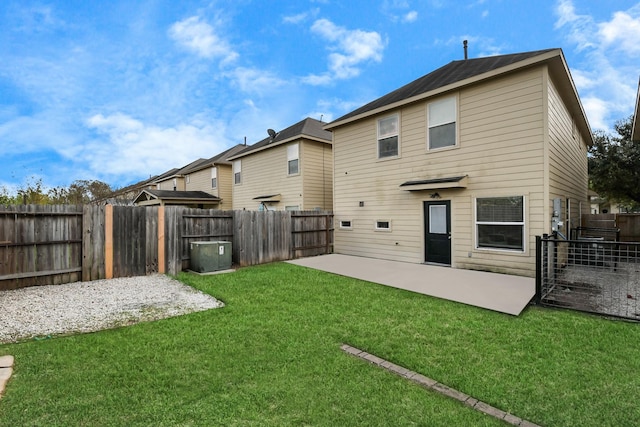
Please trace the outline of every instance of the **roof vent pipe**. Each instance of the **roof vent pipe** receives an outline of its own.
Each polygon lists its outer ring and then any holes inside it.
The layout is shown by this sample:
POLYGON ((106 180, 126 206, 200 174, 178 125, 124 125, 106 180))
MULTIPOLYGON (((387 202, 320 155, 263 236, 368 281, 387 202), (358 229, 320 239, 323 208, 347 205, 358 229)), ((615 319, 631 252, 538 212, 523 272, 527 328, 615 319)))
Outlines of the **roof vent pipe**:
POLYGON ((464 55, 464 60, 467 60, 468 58, 468 41, 466 40, 463 41, 464 55))

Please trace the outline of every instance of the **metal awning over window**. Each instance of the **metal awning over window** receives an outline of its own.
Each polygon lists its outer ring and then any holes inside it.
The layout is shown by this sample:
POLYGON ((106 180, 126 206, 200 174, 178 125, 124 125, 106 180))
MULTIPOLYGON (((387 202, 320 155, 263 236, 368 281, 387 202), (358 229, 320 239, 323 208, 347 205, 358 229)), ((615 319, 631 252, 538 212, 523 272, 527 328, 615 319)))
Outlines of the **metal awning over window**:
POLYGON ((281 200, 281 194, 274 194, 270 195, 264 195, 258 196, 253 198, 253 200, 257 200, 261 202, 280 202, 281 200))
POLYGON ((466 188, 467 186, 468 174, 463 176, 448 177, 406 181, 400 185, 401 188, 408 191, 415 191, 432 190, 454 188, 466 188))

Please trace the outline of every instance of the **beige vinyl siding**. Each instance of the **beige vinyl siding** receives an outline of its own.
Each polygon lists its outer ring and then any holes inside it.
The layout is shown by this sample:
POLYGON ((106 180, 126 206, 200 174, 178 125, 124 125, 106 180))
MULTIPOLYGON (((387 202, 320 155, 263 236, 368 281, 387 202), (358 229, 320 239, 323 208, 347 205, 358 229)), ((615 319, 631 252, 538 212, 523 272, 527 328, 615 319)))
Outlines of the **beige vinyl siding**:
MULTIPOLYGON (((161 190, 174 190, 174 187, 173 182, 174 178, 170 178, 170 179, 165 180, 158 183, 159 185, 158 189, 161 190)), ((176 191, 185 191, 185 181, 183 177, 177 177, 176 179, 175 177, 176 183, 176 191)))
POLYGON ((214 196, 218 196, 217 191, 211 188, 211 167, 210 167, 189 174, 189 183, 185 185, 186 191, 203 191, 214 196))
MULTIPOLYGON (((221 200, 219 204, 219 208, 225 210, 233 209, 233 199, 232 195, 233 179, 232 164, 216 164, 217 172, 217 189, 213 189, 221 200)), ((209 174, 209 186, 211 183, 211 177, 209 174)))
POLYGON ((566 221, 566 199, 570 199, 572 203, 571 223, 565 224, 565 228, 561 231, 568 236, 570 227, 575 227, 579 225, 578 206, 582 207, 582 213, 589 213, 589 206, 587 194, 588 186, 588 160, 586 154, 587 148, 584 136, 576 129, 574 139, 574 119, 563 102, 552 80, 548 79, 549 163, 549 204, 546 214, 548 223, 550 224, 553 207, 551 201, 555 198, 562 198, 562 219, 566 221))
POLYGON ((544 224, 544 97, 542 68, 537 68, 514 74, 445 95, 458 97, 458 147, 428 152, 426 144, 426 106, 429 101, 416 103, 384 114, 400 113, 400 155, 398 159, 379 161, 376 157, 376 116, 334 130, 335 221, 352 220, 351 230, 335 230, 335 252, 418 263, 424 261, 424 232, 423 201, 432 201, 431 195, 437 192, 441 200, 451 200, 452 236, 452 266, 457 267, 529 275, 533 275, 535 258, 534 235, 541 234, 544 224), (500 196, 525 196, 525 253, 475 249, 475 197, 495 197, 500 196), (434 190, 411 192, 399 188, 400 184, 408 180, 458 176, 469 175, 467 189, 434 190), (375 220, 391 220, 391 232, 374 231, 375 220))
POLYGON ((303 175, 303 194, 304 204, 299 208, 307 210, 318 208, 325 210, 333 210, 333 204, 332 190, 333 186, 333 167, 332 148, 330 144, 306 140, 300 144, 300 171, 303 175))
POLYGON ((302 196, 303 192, 302 179, 302 168, 299 175, 288 176, 287 159, 287 144, 282 144, 240 158, 242 165, 242 184, 233 184, 233 209, 257 210, 260 202, 252 199, 259 196, 277 194, 281 194, 281 201, 277 203, 272 203, 268 205, 282 211, 287 206, 299 206, 303 205, 302 196))

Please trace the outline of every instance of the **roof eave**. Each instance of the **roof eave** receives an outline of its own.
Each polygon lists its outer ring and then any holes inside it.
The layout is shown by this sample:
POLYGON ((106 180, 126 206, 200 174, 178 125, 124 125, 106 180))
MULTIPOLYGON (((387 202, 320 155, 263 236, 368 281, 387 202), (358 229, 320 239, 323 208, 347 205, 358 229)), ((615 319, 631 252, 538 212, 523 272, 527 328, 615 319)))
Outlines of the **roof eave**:
POLYGON ((520 69, 523 69, 547 61, 549 61, 555 57, 562 57, 562 53, 561 49, 554 49, 533 57, 471 77, 438 88, 415 96, 368 111, 356 116, 350 117, 344 120, 327 124, 322 128, 330 131, 334 129, 365 118, 369 117, 413 103, 445 93, 456 90, 469 85, 520 69))
POLYGON ((228 158, 230 161, 234 160, 253 154, 278 146, 291 142, 296 141, 303 140, 307 140, 314 141, 331 145, 332 141, 317 137, 303 134, 292 137, 283 140, 270 143, 258 148, 237 154, 228 158))
POLYGON ((640 141, 640 123, 637 122, 640 120, 639 113, 640 115, 640 79, 639 81, 635 107, 632 124, 632 133, 631 137, 633 141, 640 141))

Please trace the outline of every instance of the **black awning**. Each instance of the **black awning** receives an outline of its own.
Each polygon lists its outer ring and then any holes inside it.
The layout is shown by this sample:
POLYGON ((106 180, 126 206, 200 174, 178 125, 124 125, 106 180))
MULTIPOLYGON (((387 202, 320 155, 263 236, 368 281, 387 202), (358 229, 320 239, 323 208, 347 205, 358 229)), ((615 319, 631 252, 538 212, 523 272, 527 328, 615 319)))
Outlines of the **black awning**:
POLYGON ((409 191, 416 191, 440 189, 453 188, 466 188, 468 175, 463 176, 445 177, 425 179, 419 179, 407 181, 401 184, 400 187, 409 191))
POLYGON ((279 202, 281 199, 281 194, 274 194, 270 195, 264 195, 258 196, 253 198, 253 200, 257 200, 265 202, 279 202))

